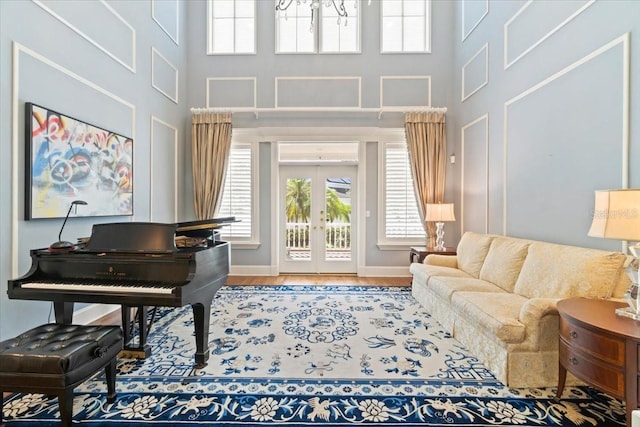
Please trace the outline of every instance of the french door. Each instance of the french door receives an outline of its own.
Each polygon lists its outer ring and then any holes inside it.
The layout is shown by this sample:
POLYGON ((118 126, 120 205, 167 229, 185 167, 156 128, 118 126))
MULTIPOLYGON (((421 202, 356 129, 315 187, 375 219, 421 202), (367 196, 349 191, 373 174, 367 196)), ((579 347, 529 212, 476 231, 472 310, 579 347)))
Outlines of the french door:
POLYGON ((357 239, 357 228, 353 226, 356 216, 356 182, 357 170, 356 166, 307 165, 303 166, 280 165, 279 200, 279 272, 284 273, 356 273, 357 267, 355 250, 357 239))

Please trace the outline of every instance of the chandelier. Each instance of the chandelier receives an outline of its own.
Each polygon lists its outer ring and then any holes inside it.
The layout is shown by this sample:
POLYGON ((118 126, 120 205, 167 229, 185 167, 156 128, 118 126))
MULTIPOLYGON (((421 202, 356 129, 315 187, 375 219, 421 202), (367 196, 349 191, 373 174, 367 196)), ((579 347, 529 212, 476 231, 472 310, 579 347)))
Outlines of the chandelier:
MULTIPOLYGON (((317 19, 318 10, 323 3, 325 7, 333 7, 337 13, 338 17, 337 20, 337 24, 340 25, 342 19, 349 16, 344 4, 344 0, 310 0, 311 16, 311 22, 310 31, 313 32, 314 30, 315 23, 317 19)), ((275 9, 278 14, 284 10, 285 15, 285 19, 287 19, 286 11, 291 5, 295 1, 298 6, 302 3, 306 4, 308 0, 277 0, 275 9)), ((357 7, 358 0, 354 0, 354 7, 357 7)), ((371 5, 371 0, 369 0, 367 4, 371 5)), ((348 21, 345 19, 345 27, 348 21)))

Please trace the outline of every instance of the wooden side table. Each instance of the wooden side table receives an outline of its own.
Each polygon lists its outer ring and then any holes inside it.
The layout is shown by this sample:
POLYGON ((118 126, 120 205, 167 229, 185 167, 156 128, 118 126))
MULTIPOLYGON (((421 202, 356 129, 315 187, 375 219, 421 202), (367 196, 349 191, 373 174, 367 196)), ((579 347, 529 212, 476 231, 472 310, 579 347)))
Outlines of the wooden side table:
POLYGON ((422 263, 425 257, 430 254, 451 255, 456 255, 456 247, 446 247, 444 251, 440 251, 433 248, 429 248, 422 246, 420 247, 411 247, 409 256, 410 258, 410 263, 422 263))
POLYGON ((564 388, 567 371, 588 384, 614 397, 625 401, 627 426, 631 425, 632 411, 639 407, 638 393, 639 383, 638 368, 640 364, 639 352, 640 340, 640 322, 615 314, 615 309, 626 306, 626 303, 607 300, 580 298, 572 298, 558 302, 557 306, 560 317, 559 360, 559 377, 556 397, 560 398, 564 388))

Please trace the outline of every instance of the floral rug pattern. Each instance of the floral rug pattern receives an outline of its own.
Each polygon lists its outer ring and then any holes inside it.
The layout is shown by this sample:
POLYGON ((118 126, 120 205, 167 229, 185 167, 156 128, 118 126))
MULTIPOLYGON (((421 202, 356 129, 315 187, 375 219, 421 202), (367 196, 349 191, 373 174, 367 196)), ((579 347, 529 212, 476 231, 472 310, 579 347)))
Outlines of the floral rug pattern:
MULTIPOLYGON (((194 343, 191 307, 160 309, 148 340, 153 354, 145 360, 121 359, 118 364, 117 399, 112 405, 106 402, 106 386, 102 372, 75 389, 74 421, 90 426, 117 424, 134 426, 143 422, 159 426, 180 424, 228 426, 235 425, 356 425, 485 426, 494 425, 545 426, 580 426, 625 425, 625 408, 623 403, 587 387, 566 387, 561 400, 554 400, 555 389, 509 389, 499 382, 486 367, 454 339, 413 299, 409 288, 395 287, 314 286, 237 286, 221 288, 213 302, 209 342, 211 354, 206 366, 198 370, 193 363, 194 343)), ((46 425, 59 422, 57 399, 35 394, 14 394, 4 401, 3 420, 10 426, 46 425)))

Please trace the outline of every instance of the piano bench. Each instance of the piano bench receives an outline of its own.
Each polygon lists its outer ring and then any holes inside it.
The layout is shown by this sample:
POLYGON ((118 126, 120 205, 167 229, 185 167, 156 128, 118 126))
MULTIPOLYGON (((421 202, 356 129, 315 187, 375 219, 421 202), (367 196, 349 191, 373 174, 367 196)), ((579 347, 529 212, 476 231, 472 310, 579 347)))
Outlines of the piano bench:
POLYGON ((73 389, 104 367, 107 384, 107 402, 113 402, 115 398, 116 357, 123 347, 122 331, 119 326, 64 325, 52 323, 36 327, 14 338, 0 342, 0 423, 2 423, 2 411, 3 393, 7 391, 57 395, 62 426, 71 426, 73 415, 73 389))

